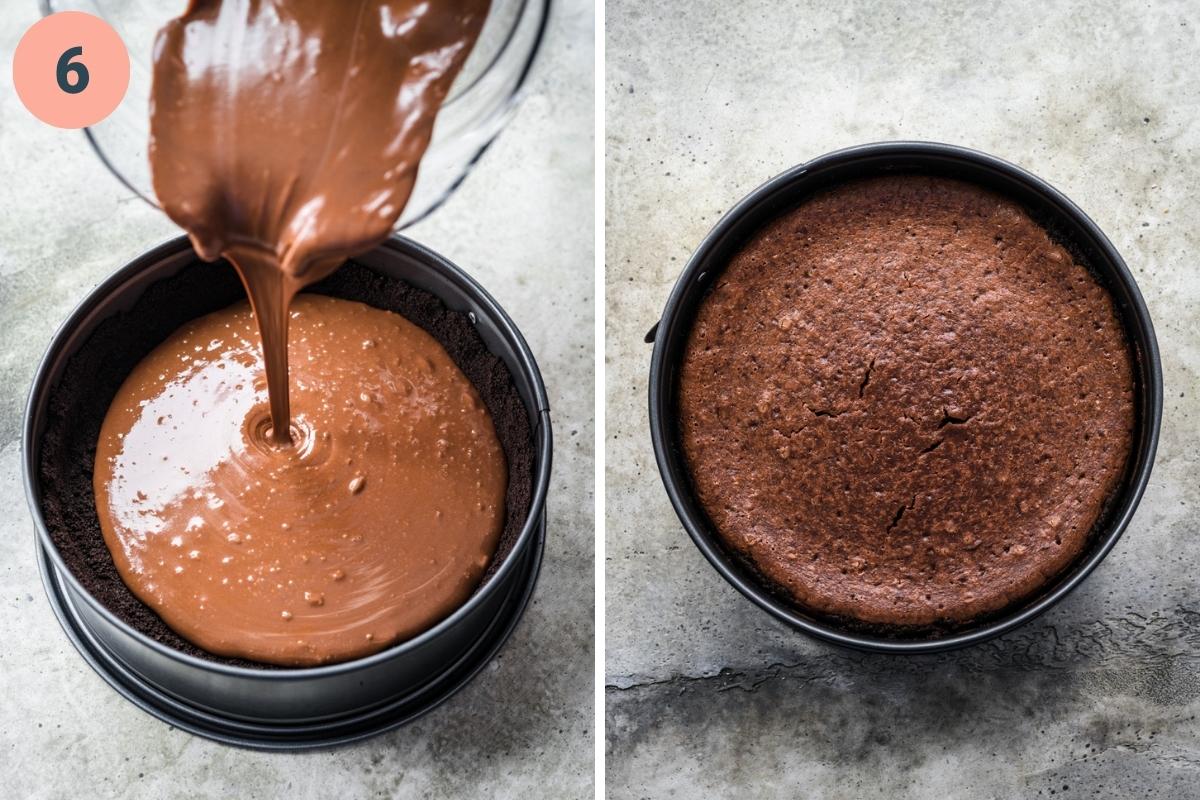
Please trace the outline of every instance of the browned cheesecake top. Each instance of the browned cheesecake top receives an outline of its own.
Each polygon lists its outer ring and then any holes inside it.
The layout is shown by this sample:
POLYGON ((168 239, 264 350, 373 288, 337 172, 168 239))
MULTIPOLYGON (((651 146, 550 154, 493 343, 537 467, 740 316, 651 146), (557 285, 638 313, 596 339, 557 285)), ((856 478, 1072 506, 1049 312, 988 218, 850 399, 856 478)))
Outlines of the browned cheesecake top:
POLYGON ((854 182, 813 197, 762 228, 732 259, 700 307, 683 361, 679 399, 683 446, 698 497, 722 539, 754 563, 765 578, 807 609, 875 624, 917 626, 967 621, 1025 598, 1057 575, 1077 556, 1122 475, 1131 446, 1134 415, 1131 355, 1109 294, 1017 204, 979 187, 939 177, 894 176, 854 182))

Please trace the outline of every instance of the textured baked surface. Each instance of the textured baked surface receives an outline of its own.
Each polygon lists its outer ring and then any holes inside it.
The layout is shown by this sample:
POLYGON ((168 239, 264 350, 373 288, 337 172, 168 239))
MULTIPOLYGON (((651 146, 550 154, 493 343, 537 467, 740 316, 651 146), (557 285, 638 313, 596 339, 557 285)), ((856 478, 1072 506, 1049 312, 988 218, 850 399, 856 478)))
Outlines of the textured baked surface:
MULTIPOLYGON (((196 262, 175 276, 151 285, 131 310, 102 322, 81 349, 70 358, 50 397, 40 462, 42 512, 49 532, 65 562, 85 589, 117 616, 146 635, 183 652, 217 662, 264 669, 275 668, 261 663, 210 654, 179 636, 129 590, 117 570, 100 529, 92 487, 92 473, 101 423, 116 391, 131 369, 152 349, 186 321, 222 308, 246 297, 230 266, 196 262)), ((399 313, 435 337, 478 391, 492 417, 509 469, 504 528, 494 557, 480 585, 484 585, 508 555, 527 518, 532 495, 533 443, 527 412, 504 363, 489 352, 466 315, 449 309, 433 294, 350 262, 308 291, 350 299, 399 313)))
POLYGON ((1022 600, 1058 574, 1078 555, 1124 470, 1131 447, 1134 415, 1132 359, 1108 292, 1016 204, 977 187, 939 177, 895 176, 852 183, 816 196, 765 226, 734 256, 699 309, 682 365, 679 395, 682 441, 696 493, 721 538, 806 609, 872 624, 919 626, 964 622, 1022 600))

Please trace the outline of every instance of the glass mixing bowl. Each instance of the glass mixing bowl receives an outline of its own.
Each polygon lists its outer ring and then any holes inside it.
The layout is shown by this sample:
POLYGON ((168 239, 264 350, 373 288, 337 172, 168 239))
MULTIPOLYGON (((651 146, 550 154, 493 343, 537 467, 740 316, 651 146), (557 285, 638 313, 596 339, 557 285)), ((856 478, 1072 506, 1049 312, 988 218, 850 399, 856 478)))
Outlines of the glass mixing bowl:
MULTIPOLYGON (((494 0, 476 45, 440 111, 429 147, 422 161, 414 191, 396 227, 397 231, 418 221, 442 204, 453 192, 513 114, 526 77, 539 48, 549 13, 550 0, 494 0)), ((129 50, 131 64, 129 88, 121 104, 107 119, 83 130, 100 159, 130 189, 148 203, 157 207, 151 180, 147 150, 149 131, 149 106, 153 41, 161 26, 184 11, 187 0, 40 0, 42 14, 79 10, 103 18, 118 32, 129 50)))

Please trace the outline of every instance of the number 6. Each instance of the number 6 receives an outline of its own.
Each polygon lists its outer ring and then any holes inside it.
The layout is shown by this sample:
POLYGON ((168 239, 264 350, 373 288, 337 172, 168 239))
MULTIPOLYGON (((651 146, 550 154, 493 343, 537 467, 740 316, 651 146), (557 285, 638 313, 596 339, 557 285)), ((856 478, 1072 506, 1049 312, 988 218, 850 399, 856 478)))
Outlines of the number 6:
POLYGON ((78 94, 85 90, 89 82, 89 72, 83 63, 71 63, 72 58, 83 55, 83 46, 75 46, 65 51, 60 57, 57 63, 56 74, 58 86, 65 92, 69 94, 78 94), (74 74, 76 79, 73 85, 68 80, 68 75, 74 74))

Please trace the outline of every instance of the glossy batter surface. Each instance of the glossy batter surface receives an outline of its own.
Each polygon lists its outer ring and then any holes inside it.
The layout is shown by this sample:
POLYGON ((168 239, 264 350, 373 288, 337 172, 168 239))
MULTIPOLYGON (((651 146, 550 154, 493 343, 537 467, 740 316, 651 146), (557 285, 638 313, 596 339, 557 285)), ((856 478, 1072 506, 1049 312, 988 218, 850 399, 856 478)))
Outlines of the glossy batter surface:
POLYGON ((292 445, 277 445, 266 436, 270 423, 259 336, 250 307, 242 303, 187 324, 145 358, 124 381, 104 420, 96 454, 94 486, 101 527, 120 574, 132 591, 181 635, 210 652, 283 665, 316 665, 365 655, 423 631, 453 611, 475 589, 494 552, 503 523, 507 471, 503 452, 480 396, 435 340, 399 315, 347 300, 304 294, 294 300, 290 314, 293 405, 292 445))

